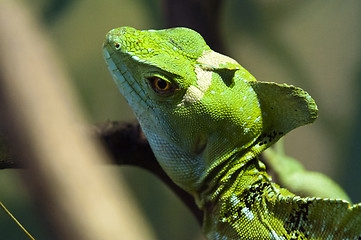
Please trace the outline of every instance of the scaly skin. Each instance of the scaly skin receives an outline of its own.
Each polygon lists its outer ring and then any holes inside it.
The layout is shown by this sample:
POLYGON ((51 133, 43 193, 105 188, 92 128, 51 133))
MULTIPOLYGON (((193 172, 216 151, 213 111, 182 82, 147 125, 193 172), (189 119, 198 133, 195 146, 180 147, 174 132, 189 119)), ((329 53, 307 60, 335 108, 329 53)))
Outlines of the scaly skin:
POLYGON ((317 107, 314 101, 306 92, 299 88, 283 84, 259 82, 234 60, 211 50, 199 34, 189 29, 181 28, 141 31, 128 27, 111 30, 107 35, 103 52, 110 71, 116 83, 135 113, 160 165, 176 184, 193 195, 200 209, 204 211, 203 232, 209 240, 262 239, 359 239, 361 235, 361 218, 360 205, 350 206, 347 201, 316 198, 302 198, 295 195, 273 183, 265 171, 265 165, 257 159, 257 155, 274 143, 285 134, 297 127, 311 123, 317 118, 317 107))

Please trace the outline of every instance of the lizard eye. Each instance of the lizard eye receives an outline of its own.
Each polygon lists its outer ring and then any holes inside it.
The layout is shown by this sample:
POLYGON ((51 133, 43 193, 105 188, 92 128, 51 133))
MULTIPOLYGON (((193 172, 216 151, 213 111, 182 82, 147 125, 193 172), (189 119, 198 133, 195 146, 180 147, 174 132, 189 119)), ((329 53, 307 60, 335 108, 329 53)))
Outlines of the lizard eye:
POLYGON ((161 94, 169 94, 173 92, 174 92, 174 88, 171 83, 159 77, 150 77, 148 79, 152 88, 156 93, 161 94))

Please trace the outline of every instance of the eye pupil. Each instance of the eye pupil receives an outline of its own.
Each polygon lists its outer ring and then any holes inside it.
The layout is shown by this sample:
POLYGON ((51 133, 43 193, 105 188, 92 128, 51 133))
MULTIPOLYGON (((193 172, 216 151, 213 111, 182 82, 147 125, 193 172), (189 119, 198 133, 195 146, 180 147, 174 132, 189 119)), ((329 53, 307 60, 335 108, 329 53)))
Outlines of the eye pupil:
POLYGON ((157 79, 156 82, 156 87, 161 90, 164 90, 168 88, 169 83, 162 79, 157 79))
POLYGON ((116 49, 120 48, 120 44, 118 43, 116 43, 115 46, 115 48, 118 48, 116 49))
POLYGON ((169 82, 159 77, 156 76, 148 78, 149 83, 152 88, 156 93, 164 96, 166 95, 173 94, 175 90, 175 86, 169 82))

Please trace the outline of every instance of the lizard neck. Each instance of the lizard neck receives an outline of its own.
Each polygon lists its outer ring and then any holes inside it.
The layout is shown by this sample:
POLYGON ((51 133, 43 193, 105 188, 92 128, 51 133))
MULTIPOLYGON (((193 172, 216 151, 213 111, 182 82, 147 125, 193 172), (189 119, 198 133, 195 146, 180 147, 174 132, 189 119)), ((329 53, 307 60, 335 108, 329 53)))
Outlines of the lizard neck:
POLYGON ((215 205, 221 198, 228 198, 235 192, 240 193, 247 190, 250 187, 255 184, 265 182, 270 183, 271 180, 266 171, 265 165, 256 157, 246 162, 243 161, 238 155, 233 156, 226 161, 220 164, 216 167, 210 170, 204 180, 203 188, 198 193, 196 196, 196 202, 200 209, 204 210, 211 205, 215 205))

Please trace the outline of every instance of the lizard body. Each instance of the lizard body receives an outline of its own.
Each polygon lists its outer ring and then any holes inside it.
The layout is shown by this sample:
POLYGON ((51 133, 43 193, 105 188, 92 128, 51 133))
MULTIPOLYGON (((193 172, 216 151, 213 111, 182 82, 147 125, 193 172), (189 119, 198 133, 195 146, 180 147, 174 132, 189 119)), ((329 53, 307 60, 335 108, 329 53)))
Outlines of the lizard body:
POLYGON ((272 182, 265 170, 265 165, 256 157, 288 132, 297 127, 311 123, 317 118, 317 107, 313 99, 302 89, 290 85, 256 81, 252 75, 233 59, 211 50, 200 35, 194 31, 184 28, 141 31, 128 27, 114 29, 107 34, 103 52, 110 71, 118 87, 132 108, 148 140, 159 163, 172 180, 194 197, 198 206, 204 213, 203 231, 208 240, 265 239, 361 239, 361 205, 350 205, 347 201, 316 198, 301 198, 272 182))

